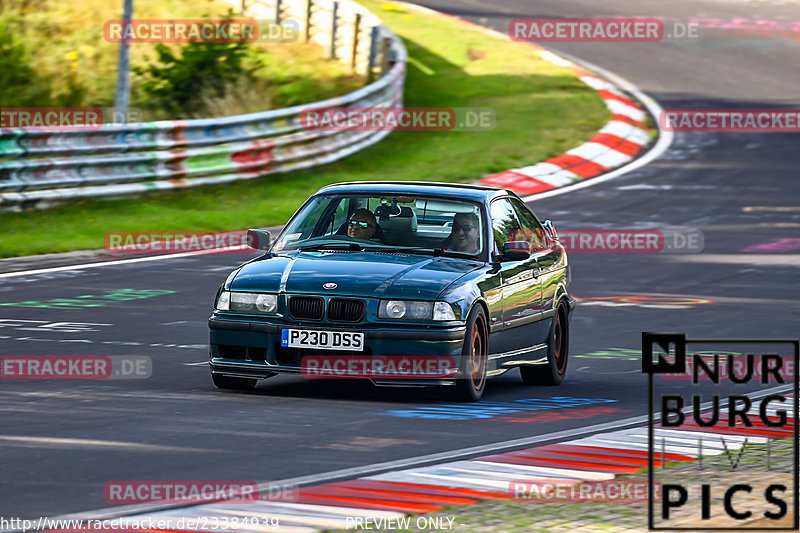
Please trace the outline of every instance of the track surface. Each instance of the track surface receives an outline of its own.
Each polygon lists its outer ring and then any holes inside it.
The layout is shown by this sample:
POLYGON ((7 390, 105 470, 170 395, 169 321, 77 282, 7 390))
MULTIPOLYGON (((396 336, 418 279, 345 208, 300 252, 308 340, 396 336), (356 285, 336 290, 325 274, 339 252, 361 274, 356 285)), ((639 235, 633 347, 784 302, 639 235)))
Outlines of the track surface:
MULTIPOLYGON (((202 361, 206 358, 207 320, 215 290, 230 269, 250 255, 204 255, 49 274, 0 279, 0 303, 95 295, 118 289, 163 289, 174 293, 80 310, 0 306, 0 318, 105 324, 85 327, 96 331, 50 332, 39 323, 0 323, 0 355, 149 355, 153 361, 153 377, 145 380, 87 382, 29 381, 0 383, 0 469, 6 482, 0 486, 0 515, 29 518, 107 507, 102 490, 108 480, 154 479, 275 480, 558 431, 646 413, 646 386, 637 357, 641 331, 684 331, 691 337, 797 337, 799 255, 797 250, 779 253, 741 253, 748 246, 798 237, 800 222, 797 137, 789 134, 678 134, 670 150, 650 165, 618 179, 569 194, 533 202, 534 211, 563 228, 699 227, 705 234, 705 251, 695 255, 572 254, 575 293, 582 298, 640 295, 696 298, 715 301, 678 306, 615 305, 607 300, 583 302, 572 322, 569 381, 556 390, 523 387, 516 370, 491 382, 484 400, 497 403, 556 396, 617 400, 605 414, 557 420, 558 411, 500 414, 491 418, 433 419, 392 416, 388 411, 434 407, 444 399, 435 392, 375 389, 367 384, 304 381, 290 376, 264 381, 253 395, 215 391, 202 361)), ((736 107, 797 106, 800 72, 795 68, 800 41, 785 36, 708 33, 703 39, 651 44, 573 44, 552 46, 620 74, 657 99, 663 107, 736 107)), ((800 20, 800 6, 793 3, 677 2, 665 14, 663 2, 608 2, 495 0, 489 8, 484 1, 429 2, 425 5, 503 30, 511 17, 654 15, 800 20)))

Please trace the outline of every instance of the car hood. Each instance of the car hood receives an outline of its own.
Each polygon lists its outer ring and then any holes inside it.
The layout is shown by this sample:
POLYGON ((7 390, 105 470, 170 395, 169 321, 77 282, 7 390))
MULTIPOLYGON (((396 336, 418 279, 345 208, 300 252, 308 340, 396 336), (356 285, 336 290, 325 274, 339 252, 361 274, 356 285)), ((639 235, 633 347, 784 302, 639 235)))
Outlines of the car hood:
POLYGON ((418 255, 371 252, 341 252, 314 251, 287 253, 254 261, 243 266, 236 275, 230 285, 230 290, 300 293, 311 293, 371 297, 433 300, 449 285, 467 273, 479 267, 481 263, 469 260, 418 255), (325 283, 337 283, 337 288, 330 290, 322 289, 325 283))

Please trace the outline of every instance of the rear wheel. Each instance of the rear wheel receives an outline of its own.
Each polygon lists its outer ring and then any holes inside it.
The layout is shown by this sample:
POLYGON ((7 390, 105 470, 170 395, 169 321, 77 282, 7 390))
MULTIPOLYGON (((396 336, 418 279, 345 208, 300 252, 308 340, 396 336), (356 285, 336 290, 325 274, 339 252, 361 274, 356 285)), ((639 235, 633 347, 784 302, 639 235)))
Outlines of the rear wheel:
POLYGON ((467 321, 467 328, 462 353, 460 371, 456 383, 456 391, 459 399, 465 401, 476 401, 481 398, 485 388, 487 373, 487 345, 488 337, 485 313, 480 305, 476 305, 472 310, 467 321))
POLYGON ((252 390, 255 386, 258 380, 253 378, 244 378, 228 376, 216 373, 212 373, 211 376, 214 384, 218 389, 237 390, 252 390))
POLYGON ((523 382, 528 385, 542 385, 549 386, 560 385, 563 381, 566 373, 568 357, 569 334, 568 315, 566 304, 561 303, 557 309, 550 331, 548 342, 548 365, 521 366, 520 371, 523 382))

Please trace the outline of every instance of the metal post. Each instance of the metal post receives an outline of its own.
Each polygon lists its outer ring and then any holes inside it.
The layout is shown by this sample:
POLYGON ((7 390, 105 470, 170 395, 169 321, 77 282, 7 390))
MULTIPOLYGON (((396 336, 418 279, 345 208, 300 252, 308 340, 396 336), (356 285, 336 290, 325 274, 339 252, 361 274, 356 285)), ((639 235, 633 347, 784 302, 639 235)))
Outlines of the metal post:
MULTIPOLYGON (((115 114, 114 121, 120 120, 122 124, 127 123, 127 113, 129 105, 129 50, 130 44, 129 39, 124 38, 120 44, 118 66, 118 74, 115 92, 115 114)), ((129 25, 132 18, 133 0, 123 0, 123 36, 129 28, 129 25)))
POLYGON ((699 468, 702 469, 702 462, 703 458, 702 457, 703 453, 702 442, 702 438, 701 436, 698 440, 698 458, 699 468))
POLYGON ((381 41, 381 55, 380 76, 382 77, 388 72, 389 68, 389 52, 391 45, 391 39, 388 37, 384 37, 381 41))
POLYGON ((356 68, 358 49, 360 28, 361 22, 361 14, 356 13, 355 18, 353 32, 353 38, 351 54, 351 70, 354 74, 356 72, 356 68))
POLYGON ((327 56, 327 58, 332 59, 336 59, 336 45, 337 23, 339 3, 334 0, 333 5, 331 23, 331 30, 330 41, 327 56))
POLYGON ((241 0, 241 14, 244 14, 246 10, 246 0, 241 0))
POLYGON ((281 0, 275 0, 274 22, 276 26, 281 24, 281 0))
POLYGON ((308 42, 310 39, 311 30, 311 26, 312 8, 313 0, 306 0, 305 25, 305 42, 308 42))
POLYGON ((372 26, 370 34, 370 39, 369 52, 367 66, 367 83, 371 83, 373 76, 373 72, 376 64, 377 42, 379 35, 379 26, 372 26))

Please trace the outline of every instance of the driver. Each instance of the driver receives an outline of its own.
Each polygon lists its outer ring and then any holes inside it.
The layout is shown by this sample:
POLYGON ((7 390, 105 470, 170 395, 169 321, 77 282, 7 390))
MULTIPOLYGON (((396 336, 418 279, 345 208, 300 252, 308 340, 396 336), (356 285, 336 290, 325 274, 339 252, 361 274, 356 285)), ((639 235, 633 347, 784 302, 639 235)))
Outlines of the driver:
POLYGON ((375 215, 369 209, 363 208, 358 208, 351 216, 347 223, 347 234, 350 238, 364 240, 369 240, 376 234, 377 222, 375 215))

